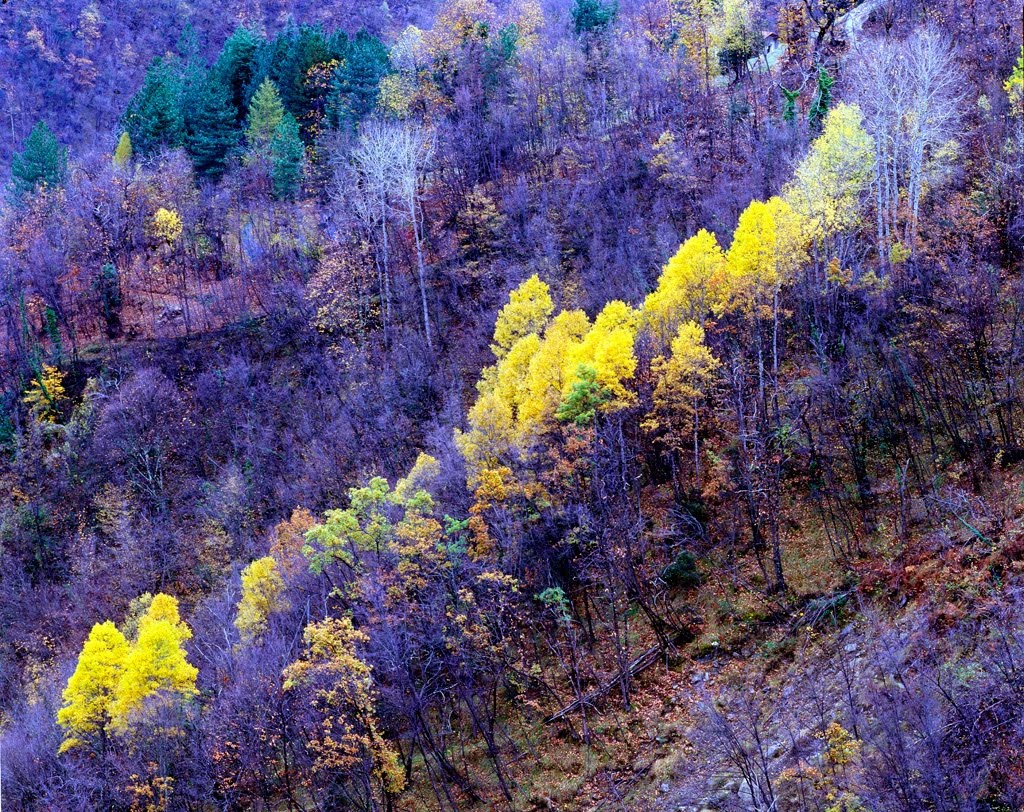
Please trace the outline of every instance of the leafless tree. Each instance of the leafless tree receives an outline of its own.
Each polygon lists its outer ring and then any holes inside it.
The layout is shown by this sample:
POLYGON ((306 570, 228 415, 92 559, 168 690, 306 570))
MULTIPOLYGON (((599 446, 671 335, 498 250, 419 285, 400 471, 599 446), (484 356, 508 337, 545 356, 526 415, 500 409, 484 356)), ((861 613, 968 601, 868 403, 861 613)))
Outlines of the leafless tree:
POLYGON ((963 97, 964 77, 956 62, 956 54, 948 40, 934 30, 925 29, 900 42, 876 39, 861 46, 851 70, 853 87, 857 87, 857 99, 865 115, 865 126, 875 142, 874 182, 879 252, 884 262, 895 239, 901 214, 901 201, 907 201, 901 241, 913 252, 917 238, 920 207, 929 177, 937 175, 948 163, 951 156, 948 146, 956 134, 963 97))
POLYGON ((351 156, 351 173, 342 170, 350 182, 341 186, 356 190, 352 201, 357 215, 369 232, 376 235, 379 271, 384 299, 385 328, 391 325, 390 264, 389 223, 396 217, 408 218, 413 232, 424 330, 429 348, 434 348, 426 291, 426 275, 421 197, 427 171, 432 155, 432 141, 426 130, 409 125, 372 119, 362 127, 358 142, 351 156))

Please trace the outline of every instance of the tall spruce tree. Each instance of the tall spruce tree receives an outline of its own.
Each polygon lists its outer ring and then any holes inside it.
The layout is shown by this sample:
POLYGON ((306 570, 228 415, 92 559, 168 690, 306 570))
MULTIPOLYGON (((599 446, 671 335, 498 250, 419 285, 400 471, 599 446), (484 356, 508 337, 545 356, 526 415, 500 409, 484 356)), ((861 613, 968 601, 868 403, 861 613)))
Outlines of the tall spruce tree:
POLYGON ((197 174, 216 179, 224 172, 232 150, 238 141, 234 107, 231 100, 231 90, 216 71, 211 71, 206 76, 189 117, 189 129, 186 145, 197 174))
POLYGON ((181 101, 182 89, 181 74, 175 61, 156 57, 147 71, 143 85, 130 102, 121 121, 137 153, 144 156, 152 153, 162 146, 173 147, 181 146, 184 140, 185 128, 181 101))
POLYGON ((55 187, 61 185, 65 178, 67 167, 67 151, 58 141, 46 122, 40 121, 35 126, 24 143, 23 151, 14 155, 12 162, 11 194, 16 201, 40 187, 55 187))
POLYGON ((298 190, 302 175, 305 152, 297 121, 290 113, 286 113, 275 129, 270 144, 270 153, 272 165, 272 177, 274 193, 277 198, 292 198, 298 190))
POLYGON ((232 105, 234 109, 236 122, 240 122, 244 119, 248 99, 246 94, 255 72, 258 53, 263 41, 257 34, 245 27, 238 27, 225 42, 213 70, 228 87, 232 105))
POLYGON ((270 79, 264 79, 250 102, 247 122, 246 135, 250 158, 268 154, 270 143, 278 126, 283 120, 285 112, 278 90, 270 79))
POLYGON ((360 120, 373 111, 377 104, 379 82, 391 69, 388 50, 379 39, 361 30, 348 44, 347 50, 341 63, 335 71, 328 106, 328 111, 332 124, 341 127, 354 127, 360 120))

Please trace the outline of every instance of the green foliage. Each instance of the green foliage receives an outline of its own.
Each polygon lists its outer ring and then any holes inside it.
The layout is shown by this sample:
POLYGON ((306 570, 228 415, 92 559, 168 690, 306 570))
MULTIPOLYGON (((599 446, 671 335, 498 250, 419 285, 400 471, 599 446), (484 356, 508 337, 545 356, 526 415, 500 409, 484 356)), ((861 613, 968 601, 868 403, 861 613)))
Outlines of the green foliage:
POLYGON ((534 598, 551 611, 560 622, 567 624, 571 622, 571 614, 569 601, 564 591, 561 587, 548 587, 536 595, 534 598))
POLYGON ((614 20, 618 11, 618 5, 617 0, 574 0, 571 15, 574 32, 578 35, 603 32, 614 20))
POLYGON ((270 153, 272 164, 272 177, 274 193, 278 198, 292 198, 298 189, 302 176, 305 154, 305 150, 300 134, 298 123, 290 113, 286 113, 275 129, 270 144, 270 153))
POLYGON ((203 79, 195 94, 193 111, 188 115, 186 145, 197 174, 216 179, 224 172, 231 152, 237 143, 236 112, 232 104, 230 87, 216 71, 211 71, 203 79))
POLYGON ((782 120, 790 124, 795 124, 796 120, 796 102, 800 95, 800 90, 789 90, 784 87, 780 87, 784 99, 783 103, 782 120))
POLYGON ((272 81, 279 92, 284 109, 300 121, 308 110, 311 97, 311 89, 307 82, 309 72, 315 65, 325 63, 337 58, 336 46, 327 39, 319 26, 296 25, 291 21, 280 34, 260 48, 256 58, 256 63, 250 83, 250 96, 267 80, 272 81))
POLYGON ((17 200, 39 188, 51 188, 60 186, 64 181, 67 169, 67 150, 60 145, 53 133, 45 122, 40 121, 35 126, 24 143, 22 152, 13 155, 11 170, 12 178, 10 190, 13 198, 17 200))
POLYGON ((1008 95, 1010 102, 1011 114, 1018 117, 1024 117, 1024 47, 1022 47, 1020 56, 1012 73, 1005 83, 1004 88, 1008 95))
POLYGON ((389 52, 380 40, 361 30, 349 43, 342 60, 334 72, 328 104, 329 119, 335 126, 352 128, 377 107, 380 80, 391 71, 389 52))
POLYGON ((556 412, 556 418, 564 422, 571 422, 581 427, 593 423, 599 408, 613 400, 614 396, 611 390, 597 381, 597 371, 592 365, 584 364, 578 368, 577 379, 572 385, 568 394, 556 412))
POLYGON ((105 263, 101 268, 95 282, 96 288, 100 298, 102 312, 108 337, 113 338, 117 336, 121 329, 120 313, 122 302, 120 279, 116 266, 112 263, 105 263))
POLYGON ((668 587, 681 589, 695 589, 700 585, 701 581, 694 557, 688 551, 682 551, 675 558, 661 573, 661 578, 668 587))
POLYGON ((185 123, 182 108, 182 77, 177 63, 173 60, 156 57, 148 69, 142 86, 130 102, 122 120, 122 125, 129 136, 134 149, 139 154, 144 156, 152 154, 161 147, 177 147, 183 145, 185 134, 185 123))
POLYGON ((835 80, 824 67, 819 67, 818 71, 816 95, 808 113, 808 120, 812 127, 819 126, 825 119, 832 105, 832 90, 835 80))
POLYGON ((265 79, 252 99, 249 109, 246 133, 249 161, 270 157, 271 142, 284 119, 285 111, 276 87, 270 79, 265 79))
POLYGON ((252 82, 256 67, 257 54, 262 40, 254 31, 240 25, 225 42, 212 71, 223 84, 227 87, 236 122, 242 122, 247 105, 247 89, 252 82))

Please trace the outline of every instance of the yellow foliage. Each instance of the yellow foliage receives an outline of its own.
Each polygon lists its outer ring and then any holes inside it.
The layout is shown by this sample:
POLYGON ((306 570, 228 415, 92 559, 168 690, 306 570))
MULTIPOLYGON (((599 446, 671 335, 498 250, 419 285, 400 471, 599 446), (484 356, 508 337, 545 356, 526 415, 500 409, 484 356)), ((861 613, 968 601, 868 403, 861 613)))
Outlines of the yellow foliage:
POLYGON ((360 658, 357 647, 369 641, 366 634, 354 628, 350 617, 330 618, 307 626, 304 635, 307 649, 302 658, 288 666, 283 673, 285 690, 294 690, 315 683, 314 696, 315 706, 324 716, 323 724, 316 730, 318 734, 307 744, 315 758, 316 771, 357 772, 368 760, 371 772, 383 793, 391 795, 404 789, 404 776, 397 754, 380 731, 375 708, 376 694, 373 684, 371 667, 360 658))
POLYGON ((539 431, 550 421, 561 403, 565 389, 569 386, 569 377, 566 373, 568 362, 567 356, 571 349, 580 343, 591 327, 590 321, 582 310, 561 311, 545 330, 543 341, 531 358, 525 381, 525 394, 518 405, 519 430, 522 435, 539 431))
POLYGON ((853 762, 860 752, 861 744, 853 735, 837 722, 832 722, 820 736, 825 745, 825 761, 830 765, 843 768, 853 762))
POLYGON ((715 299, 715 284, 721 284, 725 270, 725 255, 714 234, 702 229, 683 243, 663 269, 656 290, 646 297, 642 310, 644 322, 662 344, 667 344, 682 321, 690 319, 702 322, 715 299))
POLYGON ((432 456, 421 452, 418 456, 408 475, 397 482, 393 491, 393 498, 395 502, 401 504, 408 501, 419 491, 428 491, 441 473, 440 463, 432 456))
POLYGON ((727 257, 727 279, 724 309, 741 308, 762 316, 760 309, 766 306, 768 298, 793 278, 799 269, 809 261, 808 248, 813 228, 811 223, 781 198, 775 197, 765 202, 754 200, 741 215, 727 257))
POLYGON ((183 232, 183 223, 176 211, 161 207, 154 214, 149 222, 148 232, 152 238, 159 242, 171 245, 178 241, 183 232))
POLYGON ((671 356, 667 359, 659 356, 651 365, 658 379, 653 397, 654 407, 643 423, 646 429, 665 432, 668 444, 677 450, 682 448, 688 438, 684 436, 682 428, 695 428, 698 402, 704 395, 707 387, 720 363, 706 346, 704 329, 697 322, 687 321, 680 326, 671 346, 671 356))
POLYGON ((517 341, 498 364, 495 392, 496 396, 511 407, 514 421, 518 418, 519 412, 527 393, 525 384, 531 362, 541 346, 541 340, 536 333, 530 333, 517 341))
POLYGON ((76 668, 63 692, 63 705, 57 715, 57 721, 65 730, 59 753, 84 744, 86 739, 98 736, 102 742, 112 718, 112 709, 123 672, 129 649, 126 639, 111 621, 107 621, 93 626, 80 654, 76 668))
POLYGON ((636 371, 637 361, 634 351, 635 340, 639 324, 639 313, 625 303, 616 300, 608 303, 596 318, 594 324, 580 342, 569 349, 563 373, 566 383, 563 389, 563 397, 569 394, 573 385, 580 380, 579 371, 581 366, 590 366, 595 370, 597 383, 606 388, 612 393, 614 400, 606 405, 606 409, 615 409, 632 400, 633 396, 626 388, 625 383, 631 379, 636 371))
POLYGON ((185 698, 197 694, 195 683, 198 672, 188 661, 182 646, 183 642, 191 638, 191 630, 179 618, 177 599, 161 593, 154 596, 138 623, 138 637, 127 656, 112 709, 113 728, 119 732, 126 732, 147 701, 156 694, 166 700, 185 698))
POLYGON ((55 423, 59 417, 61 407, 66 398, 64 386, 64 373, 56 367, 44 364, 37 377, 33 379, 23 397, 23 401, 37 417, 41 421, 55 423))
POLYGON ((242 596, 238 604, 236 617, 234 623, 240 633, 244 644, 251 644, 266 631, 269 617, 273 613, 287 608, 288 604, 284 596, 285 584, 274 558, 267 556, 250 563, 241 573, 242 596))
POLYGON ((133 146, 128 132, 122 132, 112 158, 114 166, 118 168, 126 168, 130 163, 133 156, 133 146))
POLYGON ((1014 70, 1004 85, 1004 88, 1009 97, 1011 114, 1018 117, 1024 117, 1024 47, 1022 47, 1020 56, 1014 70))
POLYGON ((553 306, 549 286, 535 274, 510 293, 509 301, 500 311, 496 321, 493 342, 491 349, 498 358, 503 357, 518 340, 532 333, 541 334, 553 312, 553 306))
POLYGON ((827 237, 853 228, 859 223, 860 197, 873 178, 873 141, 863 126, 863 115, 857 105, 839 104, 828 115, 821 136, 814 141, 808 154, 796 169, 793 180, 784 189, 784 198, 799 213, 813 222, 827 237))

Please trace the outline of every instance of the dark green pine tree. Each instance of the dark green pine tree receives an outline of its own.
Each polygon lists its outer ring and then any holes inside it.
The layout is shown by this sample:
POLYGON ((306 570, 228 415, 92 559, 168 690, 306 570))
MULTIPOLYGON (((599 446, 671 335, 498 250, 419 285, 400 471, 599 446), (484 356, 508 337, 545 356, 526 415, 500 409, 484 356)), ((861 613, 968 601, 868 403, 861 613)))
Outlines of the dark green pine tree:
POLYGON ((185 125, 182 108, 182 82, 181 75, 174 61, 156 57, 147 71, 143 85, 130 102, 122 120, 122 125, 129 135, 136 154, 143 155, 151 154, 162 146, 177 147, 183 144, 185 133, 185 125))
POLYGON ((273 188, 275 196, 282 199, 294 197, 298 189, 302 176, 305 154, 305 150, 297 121, 290 113, 286 113, 275 129, 270 144, 273 188))
POLYGON ((602 32, 614 19, 619 9, 616 0, 605 2, 601 0, 575 0, 571 13, 574 31, 577 35, 581 35, 602 32))
POLYGON ((197 174, 215 179, 221 176, 226 168, 230 155, 238 142, 239 135, 229 86, 215 70, 207 74, 189 117, 189 128, 186 145, 197 174))
POLYGON ((390 71, 390 59, 386 46, 378 39, 362 30, 348 43, 348 49, 334 75, 331 94, 328 103, 328 112, 332 125, 353 128, 360 120, 373 111, 377 104, 379 80, 390 71))
POLYGON ((244 27, 238 27, 226 41, 214 66, 214 71, 229 88, 231 102, 235 111, 236 123, 244 120, 248 102, 247 91, 255 73, 258 53, 264 43, 262 38, 252 31, 244 27))
POLYGON ((11 195, 16 201, 40 187, 56 187, 61 185, 65 179, 67 168, 67 151, 58 141, 53 133, 45 122, 40 121, 35 126, 24 143, 23 152, 13 155, 12 166, 11 195))

